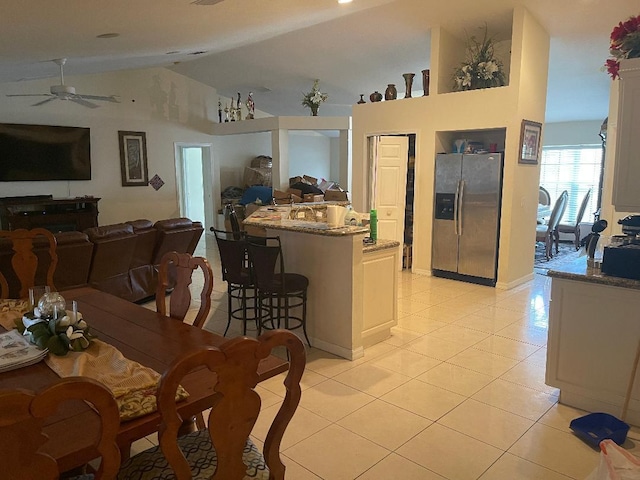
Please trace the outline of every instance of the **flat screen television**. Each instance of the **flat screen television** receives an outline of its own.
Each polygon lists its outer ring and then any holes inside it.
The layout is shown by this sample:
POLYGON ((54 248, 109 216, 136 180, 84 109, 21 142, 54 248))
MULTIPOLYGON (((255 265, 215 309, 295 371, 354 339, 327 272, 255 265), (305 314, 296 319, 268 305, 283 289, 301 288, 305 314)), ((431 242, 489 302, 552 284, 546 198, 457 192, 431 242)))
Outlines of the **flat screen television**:
POLYGON ((14 124, 0 124, 0 182, 27 181, 80 180, 91 180, 90 128, 38 125, 14 124))

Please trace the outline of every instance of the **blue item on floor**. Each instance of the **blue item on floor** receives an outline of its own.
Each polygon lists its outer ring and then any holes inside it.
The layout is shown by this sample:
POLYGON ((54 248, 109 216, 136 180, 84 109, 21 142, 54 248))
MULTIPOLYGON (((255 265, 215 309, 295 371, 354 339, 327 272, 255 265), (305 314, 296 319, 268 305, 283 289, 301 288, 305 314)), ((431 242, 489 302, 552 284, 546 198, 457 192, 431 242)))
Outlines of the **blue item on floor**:
POLYGON ((584 441, 595 448, 597 448, 602 440, 609 439, 613 440, 616 444, 620 445, 624 443, 630 426, 612 415, 600 412, 595 412, 575 419, 570 422, 570 428, 584 441))

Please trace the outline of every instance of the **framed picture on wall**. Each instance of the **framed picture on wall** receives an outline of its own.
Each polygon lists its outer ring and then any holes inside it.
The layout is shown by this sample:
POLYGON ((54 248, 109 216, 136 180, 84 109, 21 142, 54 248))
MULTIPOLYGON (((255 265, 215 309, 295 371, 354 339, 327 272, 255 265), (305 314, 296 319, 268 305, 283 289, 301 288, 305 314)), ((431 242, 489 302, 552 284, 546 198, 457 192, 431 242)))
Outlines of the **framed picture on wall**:
POLYGON ((146 137, 145 132, 118 131, 120 154, 121 168, 122 186, 144 186, 148 185, 148 175, 147 158, 146 137))
POLYGON ((542 124, 540 123, 527 120, 523 120, 521 130, 519 154, 519 158, 518 162, 524 164, 538 164, 541 144, 541 136, 542 124))

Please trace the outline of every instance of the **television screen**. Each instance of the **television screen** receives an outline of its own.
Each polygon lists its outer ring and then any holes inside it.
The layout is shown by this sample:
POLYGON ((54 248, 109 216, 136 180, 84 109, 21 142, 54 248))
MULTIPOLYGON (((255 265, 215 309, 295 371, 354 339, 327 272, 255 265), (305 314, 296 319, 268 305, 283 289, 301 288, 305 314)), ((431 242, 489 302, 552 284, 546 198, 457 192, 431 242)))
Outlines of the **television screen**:
POLYGON ((91 180, 90 144, 90 128, 35 125, 7 124, 0 124, 0 181, 6 182, 21 181, 82 180, 91 180))

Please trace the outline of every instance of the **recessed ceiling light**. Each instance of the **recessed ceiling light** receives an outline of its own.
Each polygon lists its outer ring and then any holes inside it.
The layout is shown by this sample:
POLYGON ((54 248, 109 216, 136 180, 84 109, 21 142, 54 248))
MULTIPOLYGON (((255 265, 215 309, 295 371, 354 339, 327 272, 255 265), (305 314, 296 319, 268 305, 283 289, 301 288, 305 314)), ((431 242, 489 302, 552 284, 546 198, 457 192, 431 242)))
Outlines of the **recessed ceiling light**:
POLYGON ((98 35, 97 36, 96 38, 100 38, 104 39, 113 38, 120 36, 120 34, 118 33, 106 33, 98 35))
POLYGON ((351 0, 338 0, 339 5, 340 4, 345 4, 350 3, 353 1, 351 0))

